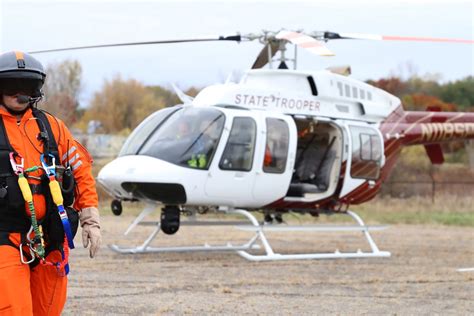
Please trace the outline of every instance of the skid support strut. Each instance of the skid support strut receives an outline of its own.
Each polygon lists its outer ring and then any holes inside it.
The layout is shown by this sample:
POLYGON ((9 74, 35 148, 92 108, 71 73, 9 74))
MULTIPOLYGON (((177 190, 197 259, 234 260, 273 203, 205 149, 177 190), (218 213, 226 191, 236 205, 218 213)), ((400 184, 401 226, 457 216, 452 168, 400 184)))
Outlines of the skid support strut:
POLYGON ((154 225, 156 227, 143 244, 137 247, 125 248, 114 245, 109 246, 114 251, 120 253, 157 253, 164 252, 225 251, 237 252, 241 256, 246 259, 252 261, 302 260, 303 259, 326 259, 390 257, 390 253, 385 251, 380 251, 371 236, 368 230, 380 230, 387 227, 368 227, 356 213, 349 211, 346 213, 350 216, 357 222, 358 226, 309 226, 263 225, 258 222, 254 215, 245 210, 237 209, 223 209, 221 211, 227 214, 231 214, 243 216, 249 221, 251 225, 247 222, 225 221, 215 221, 207 222, 191 220, 192 221, 182 221, 180 225, 199 226, 234 226, 238 229, 256 233, 248 242, 242 244, 234 245, 230 243, 218 246, 206 244, 202 246, 162 247, 151 247, 150 244, 155 238, 160 230, 160 222, 143 222, 144 217, 150 214, 156 206, 147 206, 126 231, 127 235, 136 225, 154 225), (355 252, 341 252, 337 250, 332 253, 319 253, 285 254, 275 253, 264 232, 270 232, 271 231, 283 232, 298 231, 329 232, 358 231, 362 232, 372 251, 363 253, 360 249, 355 252), (263 246, 264 254, 252 254, 247 251, 262 248, 259 244, 263 246))
MULTIPOLYGON (((109 245, 110 249, 118 253, 126 254, 145 253, 183 252, 189 252, 204 251, 208 252, 213 251, 233 251, 231 252, 242 250, 258 249, 261 247, 255 244, 257 237, 256 235, 247 242, 243 244, 235 245, 228 243, 224 245, 213 245, 205 244, 201 246, 162 247, 153 247, 149 244, 155 239, 161 228, 160 222, 156 221, 152 222, 142 220, 156 209, 156 205, 149 204, 145 208, 137 217, 128 228, 125 233, 126 235, 134 228, 138 225, 155 226, 155 228, 142 245, 135 247, 131 247, 127 248, 116 245, 109 245)), ((193 220, 180 222, 182 226, 231 226, 247 224, 247 222, 227 221, 208 221, 208 222, 193 220)), ((236 210, 235 214, 240 214, 236 210)))
MULTIPOLYGON (((309 226, 277 227, 257 225, 253 222, 256 233, 257 241, 260 240, 264 246, 265 254, 257 255, 251 254, 244 250, 238 251, 238 254, 250 261, 267 261, 290 260, 315 259, 328 259, 351 258, 363 258, 386 257, 390 257, 390 252, 380 251, 370 235, 369 230, 379 230, 387 228, 385 227, 370 227, 366 226, 360 217, 355 213, 351 211, 347 211, 347 214, 357 221, 360 226, 334 226, 330 227, 320 226, 309 226), (341 252, 337 250, 332 253, 315 253, 293 254, 283 254, 275 253, 269 243, 264 233, 266 231, 351 231, 362 231, 371 248, 371 252, 362 252, 360 249, 355 252, 341 252)), ((248 218, 252 217, 255 219, 253 215, 245 211, 240 211, 245 213, 248 218)), ((250 230, 250 227, 244 227, 243 230, 250 230)))

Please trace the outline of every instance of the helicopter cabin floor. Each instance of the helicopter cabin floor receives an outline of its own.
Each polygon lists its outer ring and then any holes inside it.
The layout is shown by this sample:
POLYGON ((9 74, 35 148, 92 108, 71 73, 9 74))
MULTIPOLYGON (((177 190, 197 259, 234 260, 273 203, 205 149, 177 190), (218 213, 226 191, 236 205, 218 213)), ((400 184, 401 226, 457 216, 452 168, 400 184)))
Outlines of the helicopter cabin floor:
MULTIPOLYGON (((392 258, 277 262, 250 262, 233 253, 181 253, 122 255, 113 252, 105 245, 115 243, 135 245, 141 243, 153 227, 139 227, 126 237, 122 234, 134 217, 105 215, 102 219, 103 245, 97 259, 89 259, 87 250, 82 248, 79 233, 76 239, 77 249, 71 253, 68 300, 63 315, 115 315, 160 314, 164 315, 185 314, 292 314, 296 315, 339 314, 474 314, 474 272, 457 272, 458 268, 474 267, 474 228, 436 225, 392 225, 389 229, 372 233, 373 237, 381 249, 392 252, 392 258)), ((362 249, 367 251, 368 246, 359 233, 267 233, 275 249, 284 252, 321 251, 362 249)), ((227 227, 182 227, 176 236, 160 236, 152 244, 170 246, 246 240, 250 233, 227 227)))

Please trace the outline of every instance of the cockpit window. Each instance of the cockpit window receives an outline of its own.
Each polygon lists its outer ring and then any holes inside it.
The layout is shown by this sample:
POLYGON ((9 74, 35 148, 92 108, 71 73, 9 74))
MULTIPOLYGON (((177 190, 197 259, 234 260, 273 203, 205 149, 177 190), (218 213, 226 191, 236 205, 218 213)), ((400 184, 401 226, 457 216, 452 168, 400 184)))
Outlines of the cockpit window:
POLYGON ((199 169, 208 169, 211 162, 224 126, 225 118, 223 113, 217 109, 205 108, 185 108, 172 114, 151 136, 139 152, 139 154, 151 156, 175 164, 182 166, 199 169))
POLYGON ((157 111, 144 120, 131 134, 127 139, 122 148, 118 156, 131 155, 135 155, 138 151, 142 145, 149 137, 152 132, 157 129, 170 114, 178 110, 180 108, 176 105, 175 107, 167 108, 157 111))

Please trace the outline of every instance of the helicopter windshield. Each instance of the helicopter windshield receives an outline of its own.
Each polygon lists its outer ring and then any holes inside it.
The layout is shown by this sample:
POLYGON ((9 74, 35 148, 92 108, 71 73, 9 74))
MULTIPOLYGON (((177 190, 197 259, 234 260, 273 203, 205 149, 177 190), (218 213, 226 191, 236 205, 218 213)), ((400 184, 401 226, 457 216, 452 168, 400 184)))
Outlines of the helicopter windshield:
POLYGON ((144 120, 131 134, 127 139, 122 148, 118 156, 131 155, 135 155, 142 146, 147 140, 150 136, 165 120, 169 115, 178 109, 176 105, 175 107, 166 108, 158 111, 154 113, 144 120))
POLYGON ((221 134, 224 126, 225 118, 223 113, 217 109, 203 108, 183 108, 171 114, 165 122, 157 129, 153 133, 146 141, 140 150, 138 154, 151 156, 178 165, 193 168, 204 169, 208 169, 211 162, 221 134))

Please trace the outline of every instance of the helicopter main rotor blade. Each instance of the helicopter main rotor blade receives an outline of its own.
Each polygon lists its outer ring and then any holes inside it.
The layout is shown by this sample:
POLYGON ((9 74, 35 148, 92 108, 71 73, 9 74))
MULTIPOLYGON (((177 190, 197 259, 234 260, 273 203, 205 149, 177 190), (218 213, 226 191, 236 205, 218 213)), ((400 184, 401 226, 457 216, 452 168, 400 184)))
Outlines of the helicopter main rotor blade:
POLYGON ((270 62, 269 57, 273 57, 276 53, 278 50, 279 44, 276 42, 268 42, 263 48, 260 52, 252 66, 252 69, 256 69, 263 68, 266 64, 270 62), (270 48, 270 52, 271 56, 269 56, 269 50, 270 48))
POLYGON ((296 45, 320 56, 334 56, 334 54, 320 41, 310 36, 301 33, 290 31, 280 31, 275 37, 278 39, 284 39, 296 45))
POLYGON ((418 37, 396 36, 389 36, 373 34, 355 33, 344 33, 324 32, 323 38, 324 40, 343 39, 354 39, 373 40, 396 41, 404 41, 427 42, 434 42, 455 43, 459 43, 474 44, 474 40, 461 39, 443 38, 418 37))
POLYGON ((235 35, 200 38, 188 39, 166 40, 156 41, 136 42, 120 43, 82 46, 63 48, 52 49, 31 51, 27 53, 33 54, 44 53, 65 51, 86 49, 101 48, 111 47, 130 46, 144 45, 165 44, 177 43, 194 42, 222 41, 234 41, 238 42, 242 41, 242 36, 239 34, 235 35))

